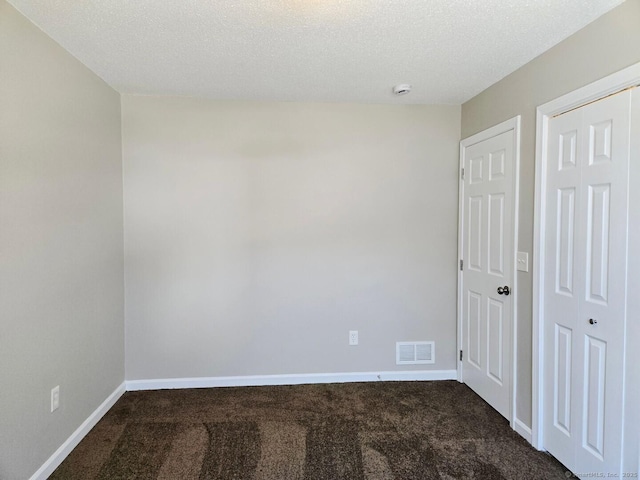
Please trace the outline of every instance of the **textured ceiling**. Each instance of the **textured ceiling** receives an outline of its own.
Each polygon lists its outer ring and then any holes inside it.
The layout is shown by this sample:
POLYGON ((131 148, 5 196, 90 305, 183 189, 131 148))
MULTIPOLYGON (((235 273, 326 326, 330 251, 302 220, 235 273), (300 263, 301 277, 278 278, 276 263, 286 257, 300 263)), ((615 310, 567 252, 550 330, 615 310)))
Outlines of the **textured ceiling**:
POLYGON ((9 0, 12 5, 121 93, 199 96, 220 99, 347 102, 461 104, 617 5, 623 0, 209 0, 9 0), (390 89, 397 83, 412 83, 413 93, 395 98, 390 89))

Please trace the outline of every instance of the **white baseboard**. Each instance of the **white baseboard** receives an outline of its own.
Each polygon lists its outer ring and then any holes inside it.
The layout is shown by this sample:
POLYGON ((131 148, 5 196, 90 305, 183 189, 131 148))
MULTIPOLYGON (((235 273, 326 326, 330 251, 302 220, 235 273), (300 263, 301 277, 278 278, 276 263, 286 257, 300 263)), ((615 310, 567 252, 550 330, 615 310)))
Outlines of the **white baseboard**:
POLYGON ((520 420, 515 417, 513 424, 513 429, 520 435, 524 438, 532 445, 532 431, 530 427, 529 427, 520 420))
POLYGON ((69 454, 99 421, 125 392, 126 383, 122 383, 109 396, 72 434, 31 477, 30 480, 43 480, 47 479, 69 454))
POLYGON ((456 370, 422 370, 418 371, 357 372, 339 373, 265 375, 210 377, 156 379, 126 380, 126 391, 199 388, 251 386, 286 385, 358 382, 393 381, 420 381, 443 380, 454 380, 458 377, 456 370))

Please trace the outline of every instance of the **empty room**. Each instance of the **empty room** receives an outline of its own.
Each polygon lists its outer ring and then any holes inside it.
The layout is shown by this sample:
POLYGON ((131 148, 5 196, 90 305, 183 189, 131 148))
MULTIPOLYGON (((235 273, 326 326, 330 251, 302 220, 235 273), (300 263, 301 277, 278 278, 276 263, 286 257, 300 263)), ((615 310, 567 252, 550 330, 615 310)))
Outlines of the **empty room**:
POLYGON ((0 0, 0 479, 357 480, 639 478, 640 457, 640 0, 242 0, 236 1, 0 0))

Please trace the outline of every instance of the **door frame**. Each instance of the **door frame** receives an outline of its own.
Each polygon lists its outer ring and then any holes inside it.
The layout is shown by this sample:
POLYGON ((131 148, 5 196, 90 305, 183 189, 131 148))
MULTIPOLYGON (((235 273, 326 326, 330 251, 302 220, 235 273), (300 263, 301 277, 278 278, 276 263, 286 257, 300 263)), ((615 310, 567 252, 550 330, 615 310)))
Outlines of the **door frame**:
MULTIPOLYGON (((457 353, 463 350, 464 341, 463 322, 463 272, 459 266, 459 262, 464 260, 463 249, 463 239, 465 231, 464 204, 464 196, 465 192, 463 174, 466 149, 478 143, 509 131, 513 131, 513 167, 512 186, 513 190, 512 219, 513 231, 504 233, 512 235, 512 283, 511 319, 512 324, 511 333, 511 356, 508 360, 511 367, 510 390, 510 415, 508 419, 511 427, 530 441, 530 434, 526 425, 517 419, 515 404, 516 399, 517 377, 516 363, 517 355, 517 301, 518 297, 517 280, 517 267, 519 204, 519 180, 521 125, 521 116, 518 115, 483 131, 464 139, 460 143, 459 166, 459 179, 458 236, 458 262, 457 269, 458 273, 457 288, 457 353)), ((462 368, 462 362, 457 355, 457 381, 464 383, 462 368)))
MULTIPOLYGON (((575 109, 626 89, 640 84, 640 62, 604 78, 538 106, 536 113, 535 182, 534 215, 533 278, 532 357, 532 446, 543 451, 544 385, 544 308, 544 276, 545 254, 544 244, 546 220, 546 188, 548 127, 549 119, 557 115, 575 109)), ((629 337, 625 342, 629 345, 629 337)))

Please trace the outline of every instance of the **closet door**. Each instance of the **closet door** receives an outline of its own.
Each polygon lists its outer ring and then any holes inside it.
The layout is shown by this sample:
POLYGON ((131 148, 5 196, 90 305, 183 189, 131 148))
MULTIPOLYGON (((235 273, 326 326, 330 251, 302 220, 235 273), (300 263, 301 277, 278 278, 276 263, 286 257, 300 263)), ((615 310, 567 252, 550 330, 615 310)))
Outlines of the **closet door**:
POLYGON ((630 123, 630 90, 583 107, 583 141, 586 154, 583 159, 581 200, 583 221, 581 227, 580 253, 582 258, 579 271, 582 294, 577 322, 578 342, 576 346, 577 367, 576 392, 581 398, 578 407, 580 427, 580 440, 577 445, 576 464, 580 471, 589 472, 618 473, 620 468, 622 435, 624 346, 625 322, 628 210, 629 135, 630 123))
POLYGON ((545 380, 544 399, 544 447, 569 469, 574 464, 576 443, 579 436, 579 428, 576 410, 575 384, 577 375, 575 355, 581 294, 578 264, 580 256, 577 251, 580 247, 581 215, 579 200, 582 196, 581 173, 581 159, 584 155, 581 126, 582 111, 575 110, 550 120, 549 125, 548 141, 547 188, 546 201, 547 211, 545 247, 546 255, 544 278, 545 284, 544 338, 545 349, 544 376, 545 380))
POLYGON ((550 120, 548 146, 545 299, 545 448, 575 473, 619 473, 622 435, 624 345, 626 290, 629 142, 630 114, 630 91, 625 91, 561 115, 550 120))

